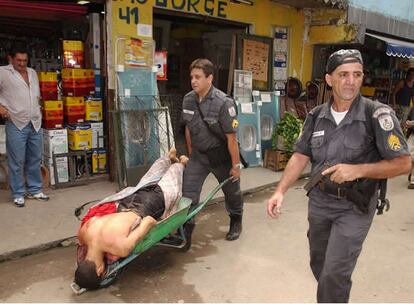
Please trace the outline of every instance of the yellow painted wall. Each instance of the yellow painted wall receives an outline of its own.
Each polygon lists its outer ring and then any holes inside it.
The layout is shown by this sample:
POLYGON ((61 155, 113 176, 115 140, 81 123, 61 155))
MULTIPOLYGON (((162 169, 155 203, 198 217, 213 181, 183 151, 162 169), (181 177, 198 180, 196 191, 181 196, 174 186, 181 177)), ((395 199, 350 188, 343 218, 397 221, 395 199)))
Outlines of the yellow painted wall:
POLYGON ((314 44, 329 44, 340 43, 355 42, 357 37, 357 29, 352 25, 344 24, 339 26, 335 25, 311 26, 309 33, 309 43, 314 44))
MULTIPOLYGON (((302 56, 304 21, 303 11, 276 4, 268 0, 255 0, 253 6, 232 3, 228 0, 110 0, 112 19, 112 41, 115 41, 116 37, 124 35, 138 38, 137 23, 152 25, 153 20, 153 7, 155 6, 182 12, 200 14, 228 20, 240 22, 252 25, 253 30, 252 34, 271 37, 273 26, 284 26, 289 28, 290 49, 289 68, 289 76, 296 76, 305 81, 309 80, 311 73, 311 60, 303 71, 303 78, 299 75, 301 66, 300 64, 302 56), (172 8, 174 3, 176 8, 172 8), (184 5, 181 9, 176 9, 184 5)), ((305 59, 312 58, 309 52, 309 47, 305 47, 305 59)))

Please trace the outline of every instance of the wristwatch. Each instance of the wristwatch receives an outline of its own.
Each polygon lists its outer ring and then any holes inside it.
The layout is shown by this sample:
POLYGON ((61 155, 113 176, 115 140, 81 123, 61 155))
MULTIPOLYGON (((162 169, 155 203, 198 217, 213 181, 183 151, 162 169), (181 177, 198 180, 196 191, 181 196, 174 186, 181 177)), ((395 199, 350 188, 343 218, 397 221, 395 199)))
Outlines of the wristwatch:
POLYGON ((243 168, 243 165, 240 163, 234 165, 231 167, 241 169, 243 168))

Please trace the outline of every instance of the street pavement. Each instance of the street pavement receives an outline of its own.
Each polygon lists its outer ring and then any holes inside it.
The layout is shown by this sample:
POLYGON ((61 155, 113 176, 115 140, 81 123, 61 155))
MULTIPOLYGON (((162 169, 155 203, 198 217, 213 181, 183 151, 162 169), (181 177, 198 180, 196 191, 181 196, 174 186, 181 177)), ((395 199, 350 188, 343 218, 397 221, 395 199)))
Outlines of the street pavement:
MULTIPOLYGON (((52 249, 33 255, 0 263, 0 302, 76 302, 95 303, 99 302, 188 303, 310 303, 316 301, 316 283, 309 266, 309 253, 307 237, 307 200, 303 186, 306 180, 301 179, 286 193, 280 219, 272 220, 266 214, 266 202, 274 190, 274 186, 245 196, 245 209, 243 221, 243 233, 237 241, 228 242, 224 238, 228 229, 229 219, 221 202, 212 204, 204 208, 197 216, 191 249, 185 253, 173 248, 154 246, 125 267, 114 283, 108 288, 87 292, 79 296, 73 294, 69 286, 73 279, 75 269, 76 247, 72 246, 52 249)), ((413 230, 414 218, 413 190, 407 190, 407 176, 390 179, 388 197, 392 203, 389 213, 375 217, 354 272, 350 302, 361 303, 414 303, 414 297, 414 238, 413 230)))
MULTIPOLYGON (((6 260, 31 254, 54 247, 74 244, 79 222, 74 215, 75 208, 86 202, 103 198, 117 191, 117 184, 106 181, 99 181, 86 185, 55 190, 46 188, 45 192, 50 196, 49 202, 41 202, 33 200, 26 200, 26 207, 18 208, 13 205, 8 191, 0 190, 0 229, 1 233, 0 252, 0 262, 6 260)), ((241 187, 244 194, 263 189, 278 182, 283 171, 276 172, 260 167, 253 167, 242 170, 241 181, 241 187)), ((207 179, 202 189, 201 198, 205 197, 218 183, 211 174, 207 179)), ((223 199, 223 193, 219 191, 212 202, 223 199)), ((309 171, 308 167, 304 172, 305 176, 309 171)))

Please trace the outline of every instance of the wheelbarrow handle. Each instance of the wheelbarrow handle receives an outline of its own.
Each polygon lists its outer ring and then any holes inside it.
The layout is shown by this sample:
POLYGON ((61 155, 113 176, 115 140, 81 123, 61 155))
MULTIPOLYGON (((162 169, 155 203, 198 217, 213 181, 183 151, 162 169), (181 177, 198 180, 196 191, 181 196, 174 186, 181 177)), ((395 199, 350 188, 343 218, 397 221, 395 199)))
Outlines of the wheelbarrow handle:
POLYGON ((209 201, 214 197, 219 190, 221 190, 226 183, 232 180, 232 177, 229 177, 218 185, 212 190, 211 190, 203 201, 202 203, 201 203, 193 210, 187 215, 186 221, 190 220, 192 218, 199 212, 200 212, 207 203, 209 201))

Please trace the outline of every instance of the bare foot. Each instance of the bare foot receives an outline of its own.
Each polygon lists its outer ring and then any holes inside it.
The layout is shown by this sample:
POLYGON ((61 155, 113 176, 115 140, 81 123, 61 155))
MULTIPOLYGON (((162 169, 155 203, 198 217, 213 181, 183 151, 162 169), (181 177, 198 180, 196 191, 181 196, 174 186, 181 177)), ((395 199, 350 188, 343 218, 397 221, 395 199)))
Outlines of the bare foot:
POLYGON ((185 166, 186 166, 189 160, 189 158, 187 156, 183 155, 182 155, 180 157, 180 163, 181 163, 185 166))
POLYGON ((169 158, 171 162, 171 163, 175 163, 179 161, 176 154, 177 153, 176 148, 172 147, 169 151, 168 154, 169 158))

